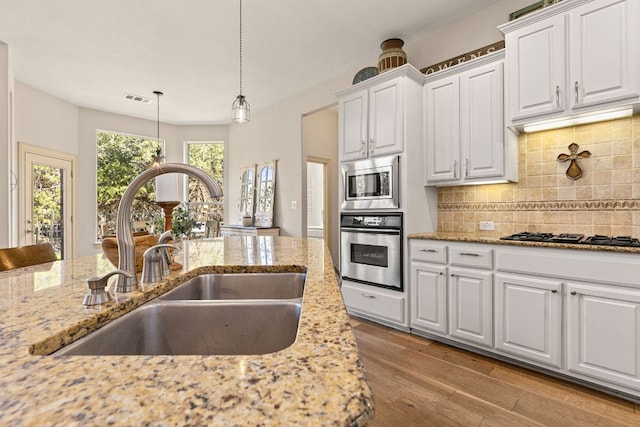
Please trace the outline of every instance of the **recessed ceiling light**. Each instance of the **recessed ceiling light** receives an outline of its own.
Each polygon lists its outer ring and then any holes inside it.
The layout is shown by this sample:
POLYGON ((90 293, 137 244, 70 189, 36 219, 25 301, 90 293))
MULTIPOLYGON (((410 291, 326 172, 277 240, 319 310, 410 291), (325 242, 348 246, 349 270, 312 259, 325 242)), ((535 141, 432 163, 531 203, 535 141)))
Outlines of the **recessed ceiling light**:
POLYGON ((139 102, 141 102, 145 104, 150 104, 154 101, 152 99, 141 96, 128 93, 125 93, 123 97, 128 100, 139 102))

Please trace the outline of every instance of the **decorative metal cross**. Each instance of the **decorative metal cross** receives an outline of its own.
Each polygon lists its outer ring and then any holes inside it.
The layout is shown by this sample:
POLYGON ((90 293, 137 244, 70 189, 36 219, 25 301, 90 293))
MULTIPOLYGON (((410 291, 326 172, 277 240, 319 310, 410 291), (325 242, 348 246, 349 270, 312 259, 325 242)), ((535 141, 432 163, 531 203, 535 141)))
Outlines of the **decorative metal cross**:
POLYGON ((565 174, 570 178, 576 180, 580 178, 584 174, 577 162, 577 158, 587 158, 591 156, 590 152, 586 150, 578 153, 579 145, 575 143, 571 143, 568 147, 570 151, 570 154, 561 154, 557 156, 558 161, 565 162, 571 159, 571 162, 565 174))

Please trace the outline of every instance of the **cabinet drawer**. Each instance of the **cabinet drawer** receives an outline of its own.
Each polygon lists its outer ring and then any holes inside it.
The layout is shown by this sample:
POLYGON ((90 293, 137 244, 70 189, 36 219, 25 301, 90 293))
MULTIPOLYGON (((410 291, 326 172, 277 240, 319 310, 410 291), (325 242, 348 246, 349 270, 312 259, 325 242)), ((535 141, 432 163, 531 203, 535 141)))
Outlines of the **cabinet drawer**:
POLYGON ((437 242, 428 240, 414 240, 416 239, 410 241, 410 249, 411 261, 418 261, 442 264, 447 264, 447 246, 437 242))
POLYGON ((365 313, 373 317, 396 323, 405 323, 404 294, 399 293, 398 295, 387 294, 383 291, 378 291, 366 285, 361 285, 344 281, 341 289, 344 301, 349 311, 353 310, 358 312, 365 313))
POLYGON ((493 250, 489 249, 469 249, 461 247, 460 248, 454 247, 449 247, 450 263, 451 265, 471 267, 488 269, 492 269, 493 265, 493 250))

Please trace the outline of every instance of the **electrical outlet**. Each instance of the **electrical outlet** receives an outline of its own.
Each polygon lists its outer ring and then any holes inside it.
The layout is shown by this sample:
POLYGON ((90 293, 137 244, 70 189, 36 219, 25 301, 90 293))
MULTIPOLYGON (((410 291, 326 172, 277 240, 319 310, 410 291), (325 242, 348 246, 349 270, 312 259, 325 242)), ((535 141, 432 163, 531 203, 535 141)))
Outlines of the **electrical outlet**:
POLYGON ((297 209, 297 201, 292 201, 291 204, 291 209, 297 209))
POLYGON ((493 231, 494 229, 494 222, 492 221, 480 221, 479 224, 479 229, 483 231, 493 231))

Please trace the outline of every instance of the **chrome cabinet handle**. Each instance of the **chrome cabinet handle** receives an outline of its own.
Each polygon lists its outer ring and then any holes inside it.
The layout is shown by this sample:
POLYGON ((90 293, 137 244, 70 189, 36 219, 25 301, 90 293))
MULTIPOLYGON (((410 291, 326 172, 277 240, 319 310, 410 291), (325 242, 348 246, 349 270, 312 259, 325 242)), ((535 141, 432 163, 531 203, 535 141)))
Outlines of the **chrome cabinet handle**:
POLYGON ((575 81, 575 86, 574 84, 575 90, 575 104, 577 105, 579 102, 579 88, 578 81, 575 81))
POLYGON ((457 160, 454 160, 453 163, 453 169, 454 175, 454 179, 456 179, 458 178, 457 169, 457 160))
POLYGON ((361 293, 362 296, 368 298, 375 299, 376 297, 377 296, 369 294, 363 293, 361 293))
POLYGON ((438 252, 437 250, 433 249, 420 249, 421 252, 425 252, 434 253, 438 252))
POLYGON ((556 87, 555 93, 556 95, 556 105, 559 109, 560 105, 560 89, 558 84, 556 87))
POLYGON ((462 256, 467 256, 480 257, 481 255, 476 253, 472 253, 462 252, 458 254, 462 256))

